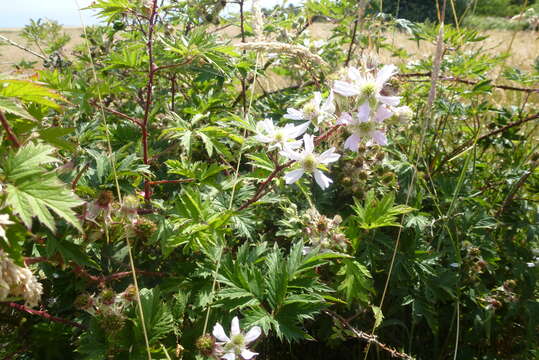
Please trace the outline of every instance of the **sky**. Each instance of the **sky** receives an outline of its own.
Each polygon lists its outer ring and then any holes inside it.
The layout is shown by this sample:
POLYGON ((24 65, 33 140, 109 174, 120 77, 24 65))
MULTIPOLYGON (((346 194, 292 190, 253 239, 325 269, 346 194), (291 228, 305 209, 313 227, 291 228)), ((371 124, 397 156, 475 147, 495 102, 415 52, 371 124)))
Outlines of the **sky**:
MULTIPOLYGON (((81 26, 81 23, 76 1, 80 4, 81 8, 88 6, 92 0, 0 0, 0 28, 6 28, 21 27, 28 24, 30 19, 46 18, 57 21, 64 26, 81 26)), ((89 25, 98 23, 98 19, 88 10, 82 11, 84 24, 89 25)), ((282 3, 283 0, 262 0, 263 6, 272 6, 276 4, 282 3)), ((287 3, 298 3, 303 0, 288 0, 287 3)), ((235 11, 233 6, 229 11, 235 11)))

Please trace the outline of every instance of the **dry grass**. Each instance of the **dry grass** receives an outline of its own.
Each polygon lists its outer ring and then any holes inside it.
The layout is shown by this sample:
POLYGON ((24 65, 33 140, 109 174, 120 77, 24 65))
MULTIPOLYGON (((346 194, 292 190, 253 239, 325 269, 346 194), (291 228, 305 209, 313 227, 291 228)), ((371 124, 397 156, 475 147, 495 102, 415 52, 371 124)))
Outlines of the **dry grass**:
MULTIPOLYGON (((539 55, 539 32, 522 31, 516 32, 504 30, 494 30, 484 32, 489 37, 482 42, 470 44, 469 49, 473 50, 482 49, 485 53, 499 54, 507 51, 513 35, 514 41, 510 51, 511 55, 506 61, 507 65, 525 70, 530 70, 535 60, 539 55)), ((412 59, 430 58, 434 53, 436 47, 432 44, 421 42, 419 46, 404 33, 386 33, 388 40, 403 48, 410 54, 412 59)), ((38 69, 41 62, 34 56, 12 46, 0 46, 0 73, 14 70, 12 65, 22 60, 38 60, 37 65, 38 69)), ((288 80, 275 76, 267 79, 259 79, 260 83, 268 92, 289 85, 288 80)), ((309 30, 313 40, 328 38, 331 32, 331 24, 315 24, 309 30)), ((71 40, 66 49, 67 54, 71 53, 72 49, 83 41, 80 36, 82 32, 82 28, 65 28, 66 32, 71 36, 71 40)), ((20 44, 26 44, 19 34, 21 29, 0 29, 0 34, 20 44)), ((398 62, 388 51, 382 50, 378 55, 382 63, 393 63, 398 62)), ((228 28, 220 32, 224 37, 229 38, 237 36, 237 29, 228 28)), ((497 78, 497 69, 492 69, 491 78, 497 78)), ((529 100, 536 100, 536 94, 529 100)), ((35 46, 30 46, 33 50, 37 50, 35 46)), ((517 96, 515 94, 502 96, 517 96)))

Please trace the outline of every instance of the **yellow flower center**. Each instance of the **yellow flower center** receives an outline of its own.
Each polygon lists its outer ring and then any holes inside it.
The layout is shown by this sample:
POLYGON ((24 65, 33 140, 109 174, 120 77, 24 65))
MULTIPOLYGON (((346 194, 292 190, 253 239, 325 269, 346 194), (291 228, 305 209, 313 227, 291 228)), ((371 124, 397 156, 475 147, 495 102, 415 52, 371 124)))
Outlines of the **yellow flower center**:
POLYGON ((373 82, 368 82, 363 85, 361 89, 361 93, 364 95, 362 96, 371 97, 376 94, 376 84, 373 82))
POLYGON ((315 157, 311 154, 309 154, 303 159, 302 164, 303 169, 310 172, 314 171, 318 165, 315 157))
POLYGON ((309 120, 313 119, 317 114, 317 110, 315 105, 311 102, 308 102, 303 108, 303 113, 305 117, 309 120))
POLYGON ((285 135, 283 131, 277 131, 275 134, 275 141, 278 142, 283 142, 285 139, 285 135))

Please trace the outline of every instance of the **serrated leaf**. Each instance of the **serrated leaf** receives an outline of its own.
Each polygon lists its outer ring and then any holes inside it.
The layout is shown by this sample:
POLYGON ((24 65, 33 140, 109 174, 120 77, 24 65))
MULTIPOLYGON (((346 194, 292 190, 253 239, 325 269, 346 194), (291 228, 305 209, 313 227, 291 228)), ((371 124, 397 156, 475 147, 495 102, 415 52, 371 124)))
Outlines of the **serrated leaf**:
POLYGON ((50 107, 59 110, 60 106, 50 99, 65 100, 62 96, 50 89, 40 84, 26 80, 0 80, 0 96, 7 97, 14 97, 26 102, 31 102, 50 107))
POLYGON ((8 184, 6 188, 7 195, 6 199, 6 203, 12 207, 14 213, 20 216, 22 220, 27 227, 31 227, 33 217, 35 217, 52 231, 56 232, 56 225, 51 210, 82 232, 81 226, 72 208, 82 205, 83 203, 74 193, 66 188, 64 184, 60 183, 53 173, 42 174, 39 178, 25 178, 18 181, 14 184, 8 184))
POLYGON ((35 121, 35 118, 29 113, 25 109, 18 105, 15 99, 6 98, 4 97, 0 97, 0 111, 18 116, 18 117, 33 121, 35 121))

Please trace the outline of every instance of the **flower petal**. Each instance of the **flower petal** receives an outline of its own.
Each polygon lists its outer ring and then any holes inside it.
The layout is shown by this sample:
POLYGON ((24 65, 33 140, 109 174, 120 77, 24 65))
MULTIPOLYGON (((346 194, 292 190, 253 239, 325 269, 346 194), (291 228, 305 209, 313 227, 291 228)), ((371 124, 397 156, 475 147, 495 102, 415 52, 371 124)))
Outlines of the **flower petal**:
POLYGON ((313 152, 314 148, 314 143, 313 136, 308 134, 305 134, 303 137, 305 149, 305 153, 307 154, 311 154, 313 152))
POLYGON ((349 67, 348 70, 348 74, 347 74, 350 79, 357 82, 362 80, 362 75, 360 71, 357 68, 353 67, 349 67))
POLYGON ((248 331, 244 338, 245 344, 248 344, 256 340, 261 334, 261 328, 258 326, 254 326, 248 331))
POLYGON ((287 115, 286 113, 283 117, 286 119, 297 120, 304 120, 303 112, 300 111, 292 108, 288 108, 287 111, 287 115))
POLYGON ((251 359, 255 356, 259 354, 254 352, 253 352, 247 349, 243 349, 241 352, 241 357, 246 360, 250 360, 251 359))
POLYGON ((332 91, 330 91, 330 93, 328 97, 322 106, 322 112, 324 112, 326 114, 333 114, 335 111, 334 96, 334 92, 332 91))
POLYGON ((398 106, 400 102, 401 97, 391 96, 382 96, 380 95, 376 97, 379 101, 387 105, 392 106, 398 106))
POLYGON ((344 148, 356 152, 358 151, 360 140, 361 142, 361 138, 358 135, 354 133, 348 137, 344 144, 344 148))
POLYGON ((297 126, 296 126, 292 129, 291 130, 289 134, 291 138, 295 138, 294 139, 304 134, 307 130, 310 124, 310 121, 309 121, 297 126))
POLYGON ((217 323, 214 326, 212 334, 218 341, 226 342, 230 342, 231 341, 229 337, 226 334, 221 324, 217 323))
POLYGON ((333 181, 328 177, 323 174, 323 172, 315 168, 314 173, 315 180, 317 183, 323 190, 329 187, 329 186, 333 181))
POLYGON ((319 109, 322 101, 322 97, 321 93, 317 91, 318 92, 314 92, 314 97, 312 101, 315 106, 316 109, 319 109))
POLYGON ((230 353, 227 353, 221 356, 222 359, 229 360, 235 360, 236 358, 235 354, 232 352, 228 352, 230 353))
POLYGON ((335 148, 333 147, 324 152, 318 156, 318 161, 324 164, 326 164, 337 161, 340 157, 341 155, 337 153, 335 153, 335 148))
POLYGON ((293 160, 298 161, 302 159, 302 156, 298 153, 292 150, 292 146, 291 148, 286 142, 284 147, 282 151, 278 152, 281 153, 279 154, 291 160, 293 160))
POLYGON ((382 146, 387 145, 387 138, 385 134, 381 131, 377 130, 375 130, 370 133, 370 134, 375 143, 382 146))
POLYGON ((380 122, 382 122, 387 119, 393 116, 393 112, 389 110, 386 106, 379 106, 376 112, 375 117, 375 121, 380 122))
POLYGON ((346 82, 338 80, 336 82, 335 80, 333 87, 333 91, 343 96, 356 96, 360 94, 360 92, 353 84, 346 82))
POLYGON ((349 113, 345 112, 344 111, 338 119, 337 122, 338 125, 348 125, 352 123, 353 122, 353 118, 352 117, 349 113))
POLYGON ((381 87, 397 72, 397 68, 395 65, 391 64, 390 65, 386 65, 377 73, 376 78, 376 83, 381 87))
POLYGON ((233 337, 241 333, 241 331, 238 317, 234 317, 232 320, 231 325, 231 337, 233 337))
POLYGON ((284 177, 286 184, 290 184, 294 183, 302 177, 305 172, 305 170, 301 168, 301 169, 294 170, 289 172, 284 175, 284 177))
POLYGON ((370 110, 371 112, 370 106, 368 102, 364 102, 359 108, 357 116, 358 116, 359 123, 366 122, 369 120, 370 110))

